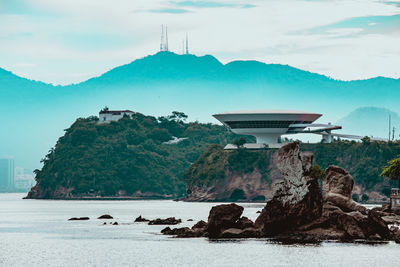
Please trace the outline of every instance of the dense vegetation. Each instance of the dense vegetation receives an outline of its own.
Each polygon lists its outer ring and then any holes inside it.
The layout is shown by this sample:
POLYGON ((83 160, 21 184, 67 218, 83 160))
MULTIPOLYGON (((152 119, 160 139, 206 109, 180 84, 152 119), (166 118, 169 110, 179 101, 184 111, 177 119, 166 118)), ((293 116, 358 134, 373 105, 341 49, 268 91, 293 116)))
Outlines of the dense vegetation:
POLYGON ((190 188, 192 185, 203 186, 209 186, 216 180, 225 178, 225 171, 227 170, 238 173, 252 173, 256 167, 260 172, 263 179, 268 182, 271 182, 268 166, 269 166, 270 157, 273 151, 263 150, 254 151, 241 148, 237 150, 224 150, 222 146, 218 145, 211 145, 208 150, 201 155, 197 161, 186 170, 183 177, 190 188))
MULTIPOLYGON (((209 185, 218 179, 224 179, 226 170, 239 173, 251 173, 256 167, 266 182, 271 183, 269 164, 273 150, 249 151, 239 145, 246 141, 221 126, 195 122, 185 123, 186 115, 177 111, 169 116, 157 118, 136 113, 131 117, 125 117, 118 121, 99 125, 97 116, 77 120, 58 141, 54 148, 50 150, 43 160, 43 169, 35 171, 38 186, 53 192, 61 187, 71 189, 72 196, 82 196, 92 194, 103 196, 129 196, 142 193, 151 193, 161 195, 179 196, 184 194, 186 185, 209 185), (224 151, 222 145, 234 142, 242 148, 232 151, 224 151), (187 138, 171 144, 164 143, 175 138, 187 138)), ((353 176, 357 184, 361 185, 365 190, 382 192, 388 196, 391 183, 380 176, 383 166, 400 154, 400 143, 389 143, 371 142, 366 139, 362 142, 336 141, 330 144, 301 144, 302 150, 314 152, 317 164, 323 168, 333 165, 338 165, 348 170, 353 176)), ((315 169, 315 176, 323 175, 320 169, 315 169)), ((255 141, 248 137, 248 141, 255 141)))
MULTIPOLYGON (((393 143, 371 142, 367 139, 362 142, 348 141, 335 141, 329 144, 320 143, 318 144, 301 144, 302 151, 310 151, 314 153, 316 166, 315 164, 312 170, 312 175, 318 178, 322 178, 324 174, 320 167, 324 169, 331 165, 337 165, 342 167, 349 171, 354 178, 356 183, 362 186, 364 190, 380 192, 388 196, 390 192, 390 187, 396 184, 380 176, 383 167, 391 160, 400 154, 400 143, 393 143)), ((224 179, 226 170, 242 173, 247 173, 251 172, 257 167, 261 173, 263 178, 270 183, 269 170, 270 151, 249 151, 244 149, 240 149, 236 151, 224 151, 222 147, 216 145, 211 147, 206 151, 200 157, 184 174, 184 179, 188 185, 210 185, 217 179, 224 179)))
POLYGON ((338 141, 328 144, 302 144, 302 149, 314 152, 316 163, 325 168, 331 165, 337 165, 342 167, 349 171, 354 178, 356 183, 360 185, 366 190, 371 191, 371 190, 381 192, 388 196, 390 192, 390 186, 395 186, 396 184, 387 180, 380 176, 383 167, 391 160, 397 157, 400 153, 400 143, 396 142, 385 143, 383 142, 370 142, 367 138, 361 142, 349 141, 338 141))
POLYGON ((225 144, 238 137, 221 126, 195 122, 185 123, 186 115, 175 111, 171 116, 157 118, 136 113, 131 117, 125 117, 118 121, 107 124, 99 124, 97 116, 84 119, 78 119, 70 128, 66 129, 65 135, 59 139, 54 149, 50 150, 43 160, 43 169, 35 171, 39 186, 43 188, 49 188, 54 191, 61 186, 67 188, 73 188, 72 195, 81 196, 91 192, 97 195, 106 196, 125 195, 129 196, 138 192, 144 193, 149 192, 164 195, 181 196, 185 191, 185 184, 182 178, 183 171, 203 153, 210 144, 225 144), (187 138, 176 144, 165 144, 164 142, 174 139, 172 137, 187 138))

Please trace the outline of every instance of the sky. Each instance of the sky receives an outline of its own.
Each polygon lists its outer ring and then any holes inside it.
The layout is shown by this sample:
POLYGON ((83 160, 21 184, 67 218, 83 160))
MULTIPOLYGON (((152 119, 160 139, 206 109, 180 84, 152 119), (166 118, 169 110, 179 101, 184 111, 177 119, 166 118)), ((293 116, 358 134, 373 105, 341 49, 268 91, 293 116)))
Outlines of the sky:
POLYGON ((188 33, 190 52, 199 55, 211 54, 224 63, 234 60, 258 60, 263 62, 285 64, 343 80, 363 79, 380 76, 400 78, 400 0, 383 1, 369 0, 265 0, 244 1, 238 0, 192 1, 180 0, 170 1, 140 0, 0 0, 0 66, 20 76, 49 83, 62 85, 80 82, 103 73, 115 67, 157 52, 160 45, 161 24, 168 24, 169 47, 172 52, 181 53, 183 40, 188 33))

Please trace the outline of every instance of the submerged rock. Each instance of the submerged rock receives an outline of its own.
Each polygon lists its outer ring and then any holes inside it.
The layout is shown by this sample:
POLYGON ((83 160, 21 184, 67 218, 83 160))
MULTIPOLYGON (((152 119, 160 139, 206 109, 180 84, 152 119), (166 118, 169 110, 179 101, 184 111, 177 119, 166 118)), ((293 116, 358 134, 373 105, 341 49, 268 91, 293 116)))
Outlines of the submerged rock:
POLYGON ((89 220, 89 217, 73 217, 69 219, 67 220, 69 221, 84 220, 89 220))
POLYGON ((181 219, 177 219, 174 217, 168 217, 170 218, 162 219, 158 218, 154 220, 149 221, 148 225, 175 225, 181 223, 182 221, 181 219))
POLYGON ((220 238, 254 238, 261 237, 261 230, 257 228, 251 227, 243 229, 231 228, 225 230, 220 234, 220 238))
POLYGON ((101 216, 97 218, 100 219, 113 219, 113 217, 112 216, 108 214, 103 214, 105 215, 101 215, 101 216))
POLYGON ((194 229, 205 229, 207 227, 207 223, 204 221, 202 220, 198 222, 191 228, 194 229))
POLYGON ((145 218, 143 218, 140 214, 140 216, 136 218, 134 222, 148 222, 151 221, 145 218))

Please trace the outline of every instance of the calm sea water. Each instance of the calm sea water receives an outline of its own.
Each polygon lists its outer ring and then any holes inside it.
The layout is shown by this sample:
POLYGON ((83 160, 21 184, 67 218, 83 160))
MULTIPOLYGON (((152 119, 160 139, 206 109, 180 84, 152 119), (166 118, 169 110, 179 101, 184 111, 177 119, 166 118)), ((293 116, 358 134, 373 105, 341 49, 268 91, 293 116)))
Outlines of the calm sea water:
MULTIPOLYGON (((355 244, 343 244, 332 242, 327 242, 317 245, 282 245, 263 239, 211 241, 205 238, 179 239, 161 235, 160 230, 165 226, 152 226, 142 223, 133 223, 134 218, 140 215, 149 219, 174 216, 183 219, 181 226, 191 226, 199 220, 206 220, 210 209, 215 203, 190 203, 167 201, 64 201, 42 200, 22 200, 23 194, 0 194, 0 266, 397 266, 400 258, 400 246, 393 242, 377 245, 355 244), (103 221, 95 218, 106 213, 111 214, 120 225, 102 225, 103 221), (71 217, 86 216, 90 217, 90 221, 66 221, 71 217), (194 222, 186 221, 193 218, 194 222)), ((265 206, 261 204, 239 204, 245 207, 244 215, 254 220, 259 215, 255 212, 265 206)))

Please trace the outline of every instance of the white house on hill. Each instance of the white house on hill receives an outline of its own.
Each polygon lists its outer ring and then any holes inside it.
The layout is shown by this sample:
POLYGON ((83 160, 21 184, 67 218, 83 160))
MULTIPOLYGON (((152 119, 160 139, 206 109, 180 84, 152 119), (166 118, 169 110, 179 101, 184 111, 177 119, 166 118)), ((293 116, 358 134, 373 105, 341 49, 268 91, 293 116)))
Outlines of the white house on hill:
POLYGON ((108 123, 112 121, 117 121, 125 116, 130 116, 134 114, 134 112, 130 110, 109 110, 108 107, 106 107, 100 111, 99 114, 99 123, 108 123))

